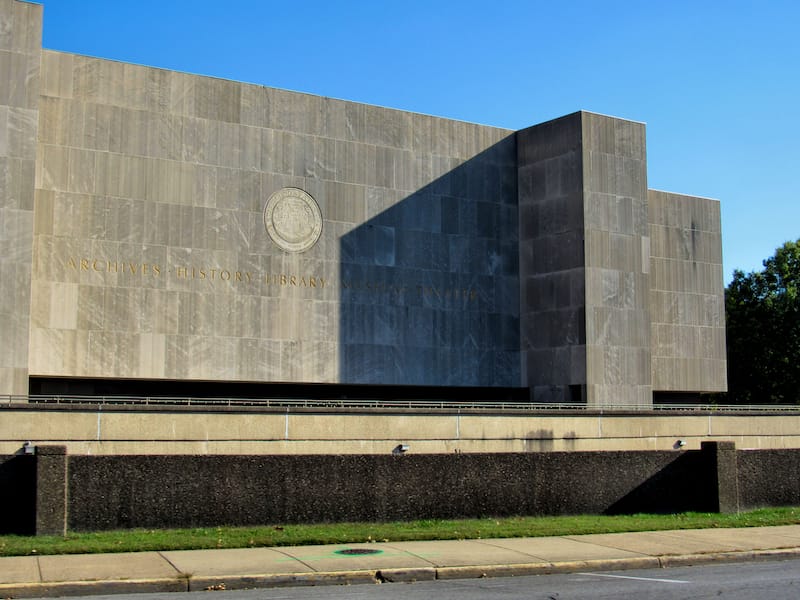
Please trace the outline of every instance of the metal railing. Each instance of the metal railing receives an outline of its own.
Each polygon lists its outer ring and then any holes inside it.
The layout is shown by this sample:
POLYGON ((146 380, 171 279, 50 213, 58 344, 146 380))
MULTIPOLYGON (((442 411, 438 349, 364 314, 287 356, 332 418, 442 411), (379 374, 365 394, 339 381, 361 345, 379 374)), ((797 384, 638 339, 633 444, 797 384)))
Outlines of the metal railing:
POLYGON ((65 406, 72 405, 148 407, 166 409, 179 406, 192 407, 244 407, 280 409, 294 408, 313 409, 361 409, 394 410, 485 411, 502 412, 509 411, 540 412, 677 412, 752 413, 756 412, 783 413, 800 413, 800 405, 727 405, 705 404, 664 404, 644 405, 614 404, 599 406, 569 403, 544 403, 509 401, 468 401, 425 399, 318 399, 296 398, 221 398, 104 396, 60 395, 0 396, 0 405, 32 405, 65 406))

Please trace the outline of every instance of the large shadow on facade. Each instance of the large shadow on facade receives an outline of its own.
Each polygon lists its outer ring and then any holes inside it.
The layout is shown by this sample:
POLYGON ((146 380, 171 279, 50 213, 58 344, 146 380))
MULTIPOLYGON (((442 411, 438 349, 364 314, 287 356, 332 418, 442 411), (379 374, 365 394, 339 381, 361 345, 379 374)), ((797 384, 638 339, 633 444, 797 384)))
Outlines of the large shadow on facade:
POLYGON ((342 383, 380 385, 487 387, 516 387, 520 386, 517 172, 515 139, 512 135, 436 178, 413 193, 399 199, 390 182, 414 177, 419 173, 381 172, 385 187, 377 186, 367 189, 367 220, 339 239, 340 269, 339 375, 342 383))

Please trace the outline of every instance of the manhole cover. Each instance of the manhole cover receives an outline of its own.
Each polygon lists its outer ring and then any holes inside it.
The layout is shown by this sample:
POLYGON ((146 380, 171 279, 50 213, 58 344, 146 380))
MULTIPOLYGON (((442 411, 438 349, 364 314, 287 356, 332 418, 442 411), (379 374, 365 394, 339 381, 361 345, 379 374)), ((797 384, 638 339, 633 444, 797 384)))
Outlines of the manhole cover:
POLYGON ((368 555, 379 554, 383 552, 383 550, 372 549, 364 548, 352 548, 348 549, 338 550, 333 553, 344 555, 368 555))

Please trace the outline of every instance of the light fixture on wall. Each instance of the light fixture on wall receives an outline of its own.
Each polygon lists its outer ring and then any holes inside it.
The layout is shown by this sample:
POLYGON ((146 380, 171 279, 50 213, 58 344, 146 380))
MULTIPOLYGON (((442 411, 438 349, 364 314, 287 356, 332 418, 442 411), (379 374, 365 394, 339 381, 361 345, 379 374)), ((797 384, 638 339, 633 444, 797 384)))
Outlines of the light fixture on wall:
POLYGON ((399 455, 403 454, 409 451, 410 447, 408 444, 399 444, 392 450, 392 454, 399 455))
POLYGON ((685 440, 679 439, 673 444, 673 449, 679 450, 683 448, 686 444, 685 440))

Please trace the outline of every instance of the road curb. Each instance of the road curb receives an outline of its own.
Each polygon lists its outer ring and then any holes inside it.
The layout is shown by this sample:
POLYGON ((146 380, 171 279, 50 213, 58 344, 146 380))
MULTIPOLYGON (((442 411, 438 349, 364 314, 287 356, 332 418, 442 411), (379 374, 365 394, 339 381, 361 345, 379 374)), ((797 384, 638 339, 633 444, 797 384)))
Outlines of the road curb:
POLYGON ((580 561, 562 561, 553 563, 551 573, 571 573, 585 571, 611 571, 637 569, 660 568, 658 557, 648 556, 641 556, 613 559, 592 559, 580 561))
POLYGON ((800 548, 787 548, 785 549, 755 550, 747 551, 731 551, 697 554, 677 555, 671 556, 667 555, 658 557, 661 568, 707 564, 716 562, 725 563, 764 560, 794 559, 800 557, 800 548))
POLYGON ((192 576, 188 582, 188 591, 210 591, 223 590, 313 586, 332 585, 349 585, 365 583, 376 583, 376 570, 360 570, 355 571, 318 572, 304 573, 216 576, 192 576))
POLYGON ((550 573, 552 568, 552 563, 541 562, 543 563, 526 563, 510 565, 488 565, 445 567, 436 568, 437 579, 445 580, 479 578, 500 577, 507 577, 544 574, 550 573))
POLYGON ((525 563, 510 565, 494 565, 451 567, 442 567, 437 569, 437 578, 442 580, 493 577, 537 575, 578 572, 586 570, 616 570, 654 568, 660 568, 658 557, 647 557, 643 556, 623 559, 603 559, 579 561, 572 561, 525 563))
POLYGON ((16 584, 0 584, 0 598, 29 598, 92 595, 105 595, 135 593, 143 593, 184 592, 188 591, 187 579, 183 578, 165 579, 111 580, 16 584))
POLYGON ((383 583, 411 583, 419 581, 432 581, 437 579, 437 570, 433 567, 425 567, 423 568, 396 568, 382 569, 376 572, 375 577, 378 582, 383 583))
POLYGON ((153 579, 109 580, 15 584, 0 584, 0 598, 24 598, 157 592, 180 592, 310 586, 397 583, 424 581, 524 576, 591 571, 610 571, 687 566, 705 564, 800 558, 800 547, 794 548, 748 551, 730 551, 699 554, 630 557, 617 559, 525 563, 509 565, 481 565, 417 568, 393 568, 374 570, 216 576, 197 576, 153 579))

